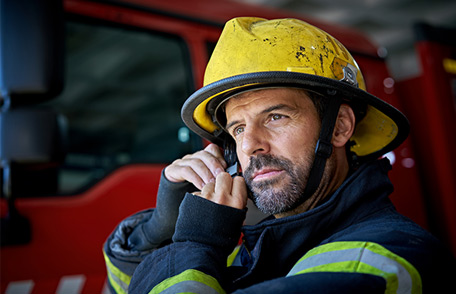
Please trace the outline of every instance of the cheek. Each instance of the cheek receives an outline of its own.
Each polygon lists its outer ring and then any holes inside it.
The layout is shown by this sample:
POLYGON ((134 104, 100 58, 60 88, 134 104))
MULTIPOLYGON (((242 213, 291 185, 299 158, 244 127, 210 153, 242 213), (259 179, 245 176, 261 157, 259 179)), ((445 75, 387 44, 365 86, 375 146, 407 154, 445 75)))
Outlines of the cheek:
POLYGON ((237 144, 236 151, 239 164, 240 163, 242 171, 243 170, 245 170, 248 166, 249 161, 249 157, 245 155, 244 151, 243 153, 239 146, 237 144))
POLYGON ((313 153, 318 139, 318 133, 314 132, 314 130, 310 128, 308 129, 297 128, 292 130, 289 132, 285 132, 277 135, 274 141, 274 148, 276 153, 281 155, 291 160, 301 160, 303 157, 307 159, 309 155, 309 153, 313 153))
POLYGON ((301 140, 297 140, 297 138, 292 136, 282 136, 277 138, 275 141, 274 146, 272 149, 274 153, 288 159, 293 161, 295 159, 299 156, 302 151, 304 147, 302 144, 301 140))

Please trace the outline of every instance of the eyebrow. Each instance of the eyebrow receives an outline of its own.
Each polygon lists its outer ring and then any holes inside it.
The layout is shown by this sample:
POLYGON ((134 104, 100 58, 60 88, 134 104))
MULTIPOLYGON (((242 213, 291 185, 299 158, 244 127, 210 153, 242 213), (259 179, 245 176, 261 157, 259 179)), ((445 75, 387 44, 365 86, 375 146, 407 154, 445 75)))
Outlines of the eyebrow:
MULTIPOLYGON (((264 114, 272 112, 278 110, 286 110, 290 111, 295 109, 289 106, 290 105, 282 104, 278 104, 269 107, 261 111, 259 114, 264 114)), ((228 130, 233 126, 241 122, 238 120, 236 120, 231 122, 226 125, 225 129, 228 130)))

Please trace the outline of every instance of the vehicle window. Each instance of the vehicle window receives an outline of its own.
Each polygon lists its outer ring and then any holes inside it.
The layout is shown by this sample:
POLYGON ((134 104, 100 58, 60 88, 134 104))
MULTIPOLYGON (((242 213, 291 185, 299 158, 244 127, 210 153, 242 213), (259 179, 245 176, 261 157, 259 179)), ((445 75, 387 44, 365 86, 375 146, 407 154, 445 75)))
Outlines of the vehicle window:
POLYGON ((168 163, 185 154, 200 148, 202 143, 184 125, 180 117, 180 109, 187 96, 193 91, 190 64, 184 40, 150 32, 74 22, 67 22, 66 30, 65 85, 62 94, 45 105, 50 105, 66 117, 68 129, 68 150, 64 166, 59 171, 59 194, 71 193, 89 186, 120 166, 133 163, 168 163))

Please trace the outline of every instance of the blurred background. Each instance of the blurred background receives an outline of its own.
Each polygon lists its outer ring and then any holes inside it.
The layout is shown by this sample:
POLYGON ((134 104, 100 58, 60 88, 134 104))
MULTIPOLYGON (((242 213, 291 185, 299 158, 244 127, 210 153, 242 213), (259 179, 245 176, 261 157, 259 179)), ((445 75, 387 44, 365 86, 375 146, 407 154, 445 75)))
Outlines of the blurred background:
MULTIPOLYGON (((187 128, 180 116, 182 104, 193 92, 202 86, 205 67, 226 21, 237 16, 256 16, 270 18, 299 17, 329 32, 349 49, 362 70, 369 92, 398 108, 409 117, 411 133, 404 143, 387 155, 393 167, 389 175, 396 189, 390 197, 398 210, 438 237, 456 254, 456 72, 456 0, 211 0, 17 0, 13 1, 1 0, 0 5, 0 210, 1 217, 0 293, 107 293, 105 260, 101 251, 105 240, 121 220, 134 213, 155 206, 155 198, 162 169, 175 159, 198 150, 208 143, 187 128)), ((247 224, 255 223, 265 215, 255 213, 250 206, 247 224)))
POLYGON ((336 1, 330 0, 234 0, 238 2, 258 4, 275 8, 283 9, 297 13, 309 18, 354 28, 367 34, 380 48, 379 55, 386 57, 391 75, 397 79, 403 79, 419 74, 419 63, 415 54, 413 25, 417 22, 425 22, 437 26, 456 27, 456 0, 450 0, 340 0, 336 1))

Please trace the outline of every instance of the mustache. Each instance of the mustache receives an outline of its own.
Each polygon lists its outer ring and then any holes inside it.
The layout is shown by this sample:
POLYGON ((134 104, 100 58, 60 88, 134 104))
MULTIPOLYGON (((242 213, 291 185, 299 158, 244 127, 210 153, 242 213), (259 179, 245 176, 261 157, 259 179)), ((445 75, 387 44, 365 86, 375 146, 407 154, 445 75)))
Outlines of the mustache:
POLYGON ((257 171, 265 167, 283 169, 289 173, 292 169, 292 162, 289 160, 284 158, 276 157, 272 155, 268 154, 264 154, 250 158, 249 166, 243 171, 243 175, 247 182, 252 181, 253 174, 257 171))

